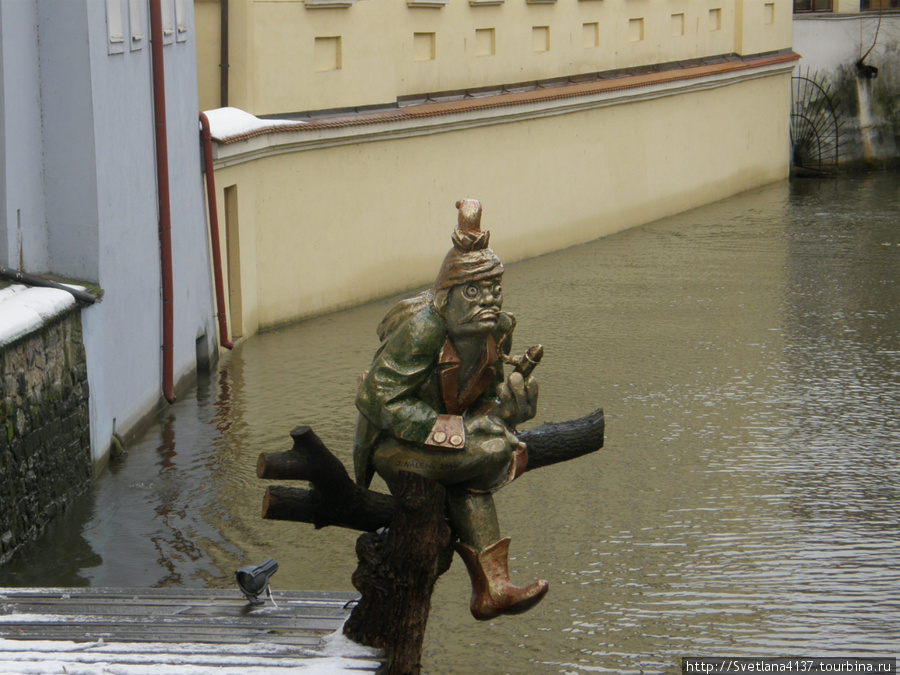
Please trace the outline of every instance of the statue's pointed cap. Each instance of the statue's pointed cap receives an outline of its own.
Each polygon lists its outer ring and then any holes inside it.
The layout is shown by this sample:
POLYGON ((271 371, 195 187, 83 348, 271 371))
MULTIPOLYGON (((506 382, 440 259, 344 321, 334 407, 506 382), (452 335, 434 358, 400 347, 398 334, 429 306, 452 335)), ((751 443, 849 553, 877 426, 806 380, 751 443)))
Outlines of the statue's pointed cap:
POLYGON ((458 222, 457 227, 453 234, 452 239, 455 248, 461 252, 473 251, 488 248, 490 232, 482 232, 480 228, 482 209, 480 202, 474 199, 462 199, 455 202, 458 210, 458 222))
POLYGON ((455 203, 458 210, 458 224, 452 236, 453 247, 445 258, 438 276, 433 287, 434 291, 448 289, 458 284, 501 275, 503 271, 503 267, 498 258, 488 246, 490 233, 480 229, 482 210, 480 202, 474 199, 461 199, 455 203))

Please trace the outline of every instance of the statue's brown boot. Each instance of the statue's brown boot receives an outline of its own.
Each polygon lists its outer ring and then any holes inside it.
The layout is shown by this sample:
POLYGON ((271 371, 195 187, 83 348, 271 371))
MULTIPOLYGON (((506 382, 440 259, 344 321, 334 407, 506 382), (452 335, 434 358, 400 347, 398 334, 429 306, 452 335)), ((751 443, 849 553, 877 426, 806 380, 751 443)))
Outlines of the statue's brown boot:
POLYGON ((526 611, 538 603, 548 591, 548 581, 538 580, 525 587, 516 587, 510 582, 508 568, 508 553, 510 538, 504 538, 478 551, 468 545, 458 542, 456 548, 466 565, 472 582, 472 593, 470 607, 472 615, 478 620, 489 620, 501 614, 518 614, 526 611))

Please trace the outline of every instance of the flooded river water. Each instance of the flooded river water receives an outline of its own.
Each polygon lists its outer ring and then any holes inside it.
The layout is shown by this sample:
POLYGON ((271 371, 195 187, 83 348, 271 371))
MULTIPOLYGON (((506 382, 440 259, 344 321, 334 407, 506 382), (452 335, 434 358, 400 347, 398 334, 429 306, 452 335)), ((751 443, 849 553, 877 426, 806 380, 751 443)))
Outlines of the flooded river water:
MULTIPOLYGON (((424 659, 425 671, 434 674, 677 673, 681 656, 896 656, 900 638, 900 180, 897 175, 865 175, 834 180, 784 182, 569 250, 506 266, 504 306, 518 316, 517 345, 545 344, 538 423, 574 418, 603 406, 607 421, 606 447, 596 454, 530 473, 497 495, 502 530, 510 536, 513 581, 550 580, 550 593, 528 614, 479 624, 468 615, 468 575, 458 559, 436 587, 424 659)), ((265 482, 255 478, 256 455, 290 448, 289 430, 308 422, 349 467, 355 381, 376 348, 375 327, 392 299, 275 330, 249 339, 220 361, 219 370, 160 416, 158 421, 43 538, 0 570, 0 585, 46 585, 231 587, 235 568, 271 556, 281 564, 273 588, 351 590, 356 532, 260 520, 265 482)), ((503 220, 493 215, 485 226, 500 231, 503 220)))

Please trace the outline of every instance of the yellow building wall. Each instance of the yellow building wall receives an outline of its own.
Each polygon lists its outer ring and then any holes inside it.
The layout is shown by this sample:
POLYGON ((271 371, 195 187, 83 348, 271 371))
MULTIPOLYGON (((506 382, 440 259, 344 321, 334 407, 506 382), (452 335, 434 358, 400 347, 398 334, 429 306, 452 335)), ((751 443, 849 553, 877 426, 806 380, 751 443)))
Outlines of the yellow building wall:
POLYGON ((787 177, 788 168, 788 125, 790 117, 790 74, 785 72, 713 88, 547 117, 441 133, 291 152, 228 165, 215 172, 220 201, 225 188, 235 184, 239 192, 244 337, 259 330, 430 283, 446 250, 456 218, 455 201, 463 196, 481 199, 484 208, 483 227, 492 231, 492 247, 506 263, 584 242, 787 177))
POLYGON ((221 102, 219 73, 220 55, 220 7, 219 0, 194 0, 195 29, 198 72, 198 93, 200 110, 209 110, 219 107, 221 102))
MULTIPOLYGON (((385 104, 404 96, 532 81, 727 54, 756 54, 790 47, 792 3, 788 0, 561 0, 552 3, 510 0, 494 5, 451 0, 439 8, 412 7, 402 0, 360 0, 345 8, 313 9, 303 0, 229 0, 229 105, 259 115, 385 104)), ((219 107, 219 90, 218 3, 195 0, 201 109, 219 107)))
POLYGON ((793 3, 782 3, 769 0, 735 0, 735 53, 743 55, 758 54, 780 50, 792 44, 793 3))
POLYGON ((860 13, 860 0, 833 0, 832 8, 834 13, 860 13))

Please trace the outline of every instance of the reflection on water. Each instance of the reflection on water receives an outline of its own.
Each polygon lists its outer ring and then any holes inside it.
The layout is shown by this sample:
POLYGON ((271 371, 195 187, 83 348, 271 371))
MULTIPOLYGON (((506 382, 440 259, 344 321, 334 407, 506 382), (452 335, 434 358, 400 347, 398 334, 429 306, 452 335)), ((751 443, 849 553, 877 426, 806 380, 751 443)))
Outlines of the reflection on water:
MULTIPOLYGON (((512 578, 523 583, 542 576, 552 582, 548 599, 527 615, 476 624, 467 612, 468 579, 457 562, 436 589, 425 656, 428 673, 675 673, 681 656, 892 655, 900 641, 900 421, 900 205, 898 176, 866 176, 780 184, 552 255, 507 266, 506 307, 517 314, 519 346, 543 342, 547 354, 538 371, 542 400, 537 423, 577 417, 602 404, 607 414, 607 447, 595 455, 528 474, 497 495, 503 530, 512 537, 512 578)), ((0 585, 230 586, 234 568, 272 555, 280 562, 275 587, 350 590, 356 533, 259 519, 264 483, 254 478, 257 452, 288 449, 291 428, 308 422, 349 467, 355 380, 376 347, 375 326, 392 301, 384 301, 255 336, 224 359, 219 372, 169 409, 146 435, 49 534, 0 571, 0 585)), ((492 230, 505 227, 501 217, 485 215, 492 230)))

